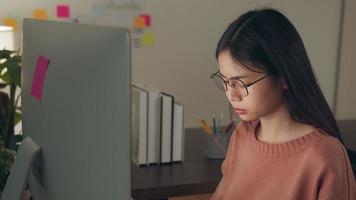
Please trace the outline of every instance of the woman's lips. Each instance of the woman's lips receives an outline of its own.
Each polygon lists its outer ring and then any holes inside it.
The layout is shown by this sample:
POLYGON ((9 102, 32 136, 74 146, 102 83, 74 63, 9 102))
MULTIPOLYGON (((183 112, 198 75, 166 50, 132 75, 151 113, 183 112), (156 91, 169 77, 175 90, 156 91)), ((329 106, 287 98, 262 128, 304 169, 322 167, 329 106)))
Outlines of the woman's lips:
POLYGON ((234 109, 236 113, 242 115, 240 114, 245 114, 246 112, 246 110, 237 108, 234 109))

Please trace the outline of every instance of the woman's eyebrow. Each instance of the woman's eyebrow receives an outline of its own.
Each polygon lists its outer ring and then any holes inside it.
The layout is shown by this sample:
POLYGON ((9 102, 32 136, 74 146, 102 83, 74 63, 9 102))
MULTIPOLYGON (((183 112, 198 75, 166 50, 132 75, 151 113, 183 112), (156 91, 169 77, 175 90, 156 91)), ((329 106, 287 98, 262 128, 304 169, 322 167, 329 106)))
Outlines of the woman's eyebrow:
POLYGON ((240 79, 250 77, 246 75, 242 75, 244 76, 236 76, 229 78, 232 79, 240 79))
MULTIPOLYGON (((236 76, 229 78, 232 79, 238 79, 250 77, 246 75, 241 75, 243 76, 236 76)), ((220 74, 222 77, 227 79, 227 77, 222 74, 221 75, 221 71, 220 74)))

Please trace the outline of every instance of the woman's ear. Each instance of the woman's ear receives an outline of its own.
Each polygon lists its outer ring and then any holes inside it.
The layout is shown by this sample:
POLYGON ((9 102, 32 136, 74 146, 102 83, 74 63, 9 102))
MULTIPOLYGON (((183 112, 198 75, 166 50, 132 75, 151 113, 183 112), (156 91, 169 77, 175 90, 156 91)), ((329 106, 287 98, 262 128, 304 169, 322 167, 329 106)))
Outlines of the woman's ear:
POLYGON ((282 88, 285 90, 289 89, 288 88, 288 86, 285 80, 286 79, 282 79, 281 83, 282 81, 282 88))
POLYGON ((285 80, 286 79, 279 79, 278 81, 279 87, 283 90, 287 90, 288 88, 288 86, 285 80))

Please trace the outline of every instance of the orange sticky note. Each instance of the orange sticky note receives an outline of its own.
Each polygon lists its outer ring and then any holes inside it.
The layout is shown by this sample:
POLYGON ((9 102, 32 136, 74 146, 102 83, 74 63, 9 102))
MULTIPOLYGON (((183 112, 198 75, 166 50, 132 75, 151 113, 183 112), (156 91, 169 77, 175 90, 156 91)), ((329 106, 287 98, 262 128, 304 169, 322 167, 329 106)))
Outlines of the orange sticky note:
POLYGON ((16 32, 18 29, 18 24, 16 19, 10 18, 4 18, 3 21, 3 25, 8 26, 9 26, 13 27, 13 31, 16 32))
POLYGON ((134 28, 136 28, 141 29, 145 27, 145 18, 141 16, 136 16, 134 20, 134 28))
POLYGON ((143 45, 148 46, 152 46, 154 42, 154 38, 153 34, 149 32, 145 32, 142 36, 141 40, 142 44, 143 45))
POLYGON ((44 9, 37 9, 33 11, 33 17, 36 19, 47 20, 48 18, 47 11, 44 9))

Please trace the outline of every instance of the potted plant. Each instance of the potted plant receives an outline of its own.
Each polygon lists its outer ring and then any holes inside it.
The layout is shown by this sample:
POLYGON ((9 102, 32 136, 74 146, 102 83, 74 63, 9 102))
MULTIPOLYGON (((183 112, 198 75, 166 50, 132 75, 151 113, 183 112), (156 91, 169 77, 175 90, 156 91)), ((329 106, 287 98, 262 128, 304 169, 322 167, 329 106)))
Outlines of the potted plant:
POLYGON ((1 168, 0 177, 0 196, 1 198, 1 194, 4 188, 12 165, 15 158, 15 150, 13 150, 5 148, 3 141, 0 140, 0 170, 1 168))
POLYGON ((18 147, 18 143, 22 141, 22 134, 15 134, 15 130, 14 128, 21 120, 21 107, 18 106, 20 98, 20 93, 16 91, 21 88, 21 57, 18 51, 11 51, 3 49, 4 50, 0 50, 0 168, 1 166, 0 174, 0 191, 2 191, 15 156, 15 153, 18 147))

